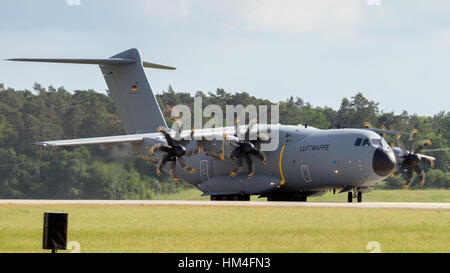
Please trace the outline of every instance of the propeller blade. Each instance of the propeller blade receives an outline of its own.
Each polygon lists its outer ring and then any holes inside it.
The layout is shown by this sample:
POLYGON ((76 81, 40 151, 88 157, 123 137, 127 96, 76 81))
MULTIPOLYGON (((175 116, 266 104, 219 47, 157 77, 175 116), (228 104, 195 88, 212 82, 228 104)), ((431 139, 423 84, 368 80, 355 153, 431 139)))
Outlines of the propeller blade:
POLYGON ((408 166, 406 169, 406 173, 407 181, 406 185, 404 185, 405 190, 406 189, 409 188, 413 180, 413 172, 412 167, 408 166))
POLYGON ((254 175, 255 169, 255 164, 251 158, 249 154, 245 154, 245 158, 249 171, 248 177, 250 178, 254 175))
POLYGON ((175 156, 172 160, 171 165, 170 173, 173 181, 175 182, 179 182, 180 181, 176 176, 175 169, 176 171, 176 160, 175 156))
POLYGON ((412 151, 412 145, 414 141, 416 136, 418 133, 418 129, 413 129, 409 137, 409 149, 407 150, 412 151))
POLYGON ((431 146, 432 144, 430 140, 428 139, 420 143, 416 149, 415 149, 414 153, 418 153, 422 151, 422 149, 426 146, 431 146))
POLYGON ((239 156, 237 161, 237 165, 236 168, 231 171, 230 172, 230 176, 235 177, 233 176, 237 176, 240 173, 243 166, 243 161, 242 157, 239 156))
MULTIPOLYGON (((183 124, 179 118, 176 118, 174 124, 172 125, 175 126, 175 137, 176 140, 181 140, 181 134, 183 126, 183 124)), ((174 128, 174 127, 171 127, 173 128, 174 128)))
POLYGON ((406 154, 406 152, 405 148, 403 144, 400 140, 400 139, 402 136, 401 134, 397 134, 396 137, 397 146, 402 150, 403 154, 406 154))
POLYGON ((234 120, 235 133, 234 136, 238 138, 239 138, 238 129, 239 129, 238 124, 240 120, 237 116, 234 120))
POLYGON ((263 133, 259 133, 258 138, 259 142, 265 143, 269 143, 270 142, 270 138, 267 134, 263 133))
MULTIPOLYGON (((383 132, 385 129, 386 129, 384 125, 382 124, 380 128, 383 132)), ((378 134, 382 137, 384 137, 384 133, 382 132, 381 132, 378 134)))
POLYGON ((177 118, 174 123, 175 124, 178 126, 176 127, 178 132, 181 133, 183 126, 183 124, 180 119, 177 118))
POLYGON ((434 165, 435 158, 433 157, 428 156, 424 155, 420 155, 421 161, 423 163, 429 164, 431 168, 434 168, 435 163, 434 165))
POLYGON ((161 174, 161 168, 164 167, 164 166, 168 160, 169 156, 170 155, 165 155, 158 163, 156 167, 156 172, 159 177, 161 174))
POLYGON ((171 149, 170 148, 169 146, 162 144, 154 144, 149 150, 149 155, 153 156, 156 153, 160 151, 166 152, 169 153, 171 149))
POLYGON ((201 145, 200 147, 199 145, 197 149, 193 149, 186 151, 185 155, 188 156, 194 156, 201 153, 202 150, 201 145))
POLYGON ((396 170, 395 170, 391 173, 391 177, 396 177, 402 173, 396 170))
POLYGON ((254 149, 250 152, 250 153, 256 156, 265 164, 266 162, 266 158, 265 154, 261 151, 254 149))
POLYGON ((418 165, 414 165, 416 166, 413 166, 413 168, 416 173, 421 179, 419 183, 419 185, 424 185, 425 181, 425 173, 418 165))
POLYGON ((189 139, 194 140, 194 135, 195 129, 194 125, 191 129, 191 133, 190 136, 191 138, 189 139))
POLYGON ((233 159, 240 157, 241 153, 240 147, 238 145, 231 153, 229 157, 233 159))
POLYGON ((181 157, 179 157, 177 158, 180 164, 183 168, 183 169, 187 171, 188 173, 193 174, 196 172, 196 169, 187 164, 183 158, 181 157))
POLYGON ((246 131, 245 134, 245 141, 250 141, 250 133, 254 126, 257 125, 257 121, 258 120, 254 119, 250 121, 246 131))
POLYGON ((164 136, 169 146, 174 146, 174 141, 170 135, 167 130, 167 128, 163 127, 159 127, 157 130, 157 132, 161 132, 164 136))
POLYGON ((233 147, 236 148, 240 147, 239 142, 237 140, 233 139, 229 139, 227 138, 228 143, 233 147))

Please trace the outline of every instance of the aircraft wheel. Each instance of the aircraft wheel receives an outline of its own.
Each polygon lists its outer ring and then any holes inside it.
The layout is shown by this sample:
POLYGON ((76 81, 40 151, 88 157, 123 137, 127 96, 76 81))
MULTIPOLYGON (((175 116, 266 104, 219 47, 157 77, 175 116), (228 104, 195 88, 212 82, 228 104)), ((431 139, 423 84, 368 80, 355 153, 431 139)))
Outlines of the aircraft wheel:
POLYGON ((222 195, 211 195, 210 200, 212 201, 216 201, 227 200, 226 196, 222 195))
POLYGON ((359 191, 357 194, 357 202, 360 202, 358 203, 362 202, 362 192, 359 191))
POLYGON ((353 202, 353 196, 352 192, 348 192, 348 201, 349 203, 353 202))
POLYGON ((250 201, 250 195, 241 195, 239 199, 239 200, 244 201, 250 201))

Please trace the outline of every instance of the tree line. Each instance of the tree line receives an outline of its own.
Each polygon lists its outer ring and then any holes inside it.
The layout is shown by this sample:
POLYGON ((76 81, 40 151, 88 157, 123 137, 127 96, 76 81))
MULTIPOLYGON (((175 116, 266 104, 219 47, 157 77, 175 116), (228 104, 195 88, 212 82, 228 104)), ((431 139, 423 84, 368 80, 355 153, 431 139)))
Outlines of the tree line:
MULTIPOLYGON (((108 148, 98 145, 62 148, 46 148, 34 144, 38 141, 115 135, 124 134, 121 121, 117 114, 113 101, 108 94, 98 93, 93 90, 78 90, 70 92, 63 88, 43 87, 36 83, 31 90, 17 90, 0 85, 0 198, 110 199, 153 199, 156 194, 171 193, 190 187, 183 183, 173 183, 167 175, 157 177, 153 166, 143 160, 136 158, 124 144, 108 148)), ((406 131, 418 128, 419 133, 413 147, 423 139, 430 139, 433 144, 432 148, 449 147, 450 112, 442 111, 432 116, 420 116, 403 111, 399 114, 380 111, 379 104, 364 97, 361 92, 350 98, 343 98, 339 109, 335 110, 329 107, 315 107, 298 97, 292 97, 278 102, 280 124, 307 124, 321 129, 338 128, 361 128, 364 121, 375 127, 383 125, 388 129, 406 131)), ((169 126, 174 121, 170 119, 170 108, 181 103, 193 107, 194 96, 201 96, 203 105, 216 104, 225 109, 225 105, 271 105, 276 103, 252 96, 246 92, 229 93, 222 89, 206 93, 199 91, 192 95, 186 92, 175 92, 171 86, 156 97, 169 126)), ((450 179, 449 168, 449 160, 450 152, 446 151, 427 153, 437 158, 435 169, 425 168, 427 181, 424 188, 448 188, 450 179)), ((375 185, 379 188, 400 188, 404 181, 400 176, 375 185)), ((385 136, 388 143, 395 140, 389 136, 385 136)), ((405 145, 408 137, 404 137, 405 145)))

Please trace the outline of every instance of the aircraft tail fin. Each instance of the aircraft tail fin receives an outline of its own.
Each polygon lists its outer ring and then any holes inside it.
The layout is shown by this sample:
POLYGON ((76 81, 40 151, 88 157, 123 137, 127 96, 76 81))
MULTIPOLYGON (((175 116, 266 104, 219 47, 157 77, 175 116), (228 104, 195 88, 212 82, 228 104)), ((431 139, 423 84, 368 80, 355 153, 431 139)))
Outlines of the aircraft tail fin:
POLYGON ((126 134, 139 133, 155 132, 159 126, 167 127, 167 126, 155 96, 151 88, 143 67, 157 68, 162 69, 176 69, 168 66, 159 65, 142 61, 139 50, 135 49, 128 50, 113 56, 110 58, 116 58, 133 59, 137 61, 133 64, 129 65, 99 65, 109 89, 110 94, 113 99, 120 117, 123 123, 126 134))
POLYGON ((25 58, 7 59, 13 61, 42 62, 64 63, 95 64, 99 65, 109 89, 110 94, 115 104, 118 113, 122 121, 126 134, 133 134, 153 132, 160 126, 167 127, 167 126, 155 96, 143 68, 146 67, 150 68, 174 70, 174 67, 147 62, 141 59, 141 55, 138 49, 133 48, 120 53, 105 59, 53 59, 31 58, 25 58))

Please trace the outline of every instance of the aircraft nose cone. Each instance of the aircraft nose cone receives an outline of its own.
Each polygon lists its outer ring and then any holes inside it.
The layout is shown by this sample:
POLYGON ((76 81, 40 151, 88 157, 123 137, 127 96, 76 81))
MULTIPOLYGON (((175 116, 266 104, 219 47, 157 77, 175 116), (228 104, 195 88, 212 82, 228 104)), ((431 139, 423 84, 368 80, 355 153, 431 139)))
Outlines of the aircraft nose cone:
POLYGON ((395 166, 396 162, 393 152, 380 149, 376 149, 373 158, 373 169, 376 174, 380 176, 386 176, 390 174, 393 170, 395 166))

